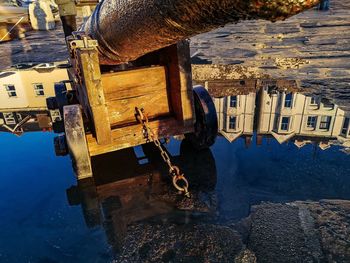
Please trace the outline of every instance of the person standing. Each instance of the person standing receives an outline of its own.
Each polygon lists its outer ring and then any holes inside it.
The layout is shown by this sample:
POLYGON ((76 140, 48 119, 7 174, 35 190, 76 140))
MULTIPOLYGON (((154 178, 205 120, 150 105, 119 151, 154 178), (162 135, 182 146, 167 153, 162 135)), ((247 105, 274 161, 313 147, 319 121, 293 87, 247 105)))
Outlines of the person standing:
POLYGON ((58 5, 60 18, 62 22, 63 29, 65 37, 66 37, 72 34, 72 32, 77 30, 76 20, 76 16, 77 12, 74 0, 55 0, 56 4, 58 5))

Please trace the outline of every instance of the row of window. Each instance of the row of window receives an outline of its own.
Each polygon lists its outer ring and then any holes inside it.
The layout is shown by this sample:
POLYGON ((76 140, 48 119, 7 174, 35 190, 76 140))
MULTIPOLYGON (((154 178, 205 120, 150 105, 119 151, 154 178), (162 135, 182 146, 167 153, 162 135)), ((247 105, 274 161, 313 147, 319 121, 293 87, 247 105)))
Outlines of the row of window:
MULTIPOLYGON (((323 130, 329 130, 332 117, 330 116, 321 116, 320 124, 319 128, 323 130)), ((307 120, 307 128, 316 129, 316 126, 318 117, 316 116, 309 116, 307 120)))
MULTIPOLYGON (((293 94, 291 93, 289 93, 285 95, 284 107, 287 108, 292 108, 293 98, 293 94)), ((312 106, 318 105, 318 103, 315 97, 311 97, 310 104, 312 106)))
MULTIPOLYGON (((286 108, 292 108, 293 98, 293 93, 289 93, 285 95, 284 106, 286 108)), ((237 108, 237 96, 230 96, 230 101, 229 99, 230 107, 233 108, 237 108)), ((310 105, 317 105, 317 101, 315 97, 311 97, 310 105)))
MULTIPOLYGON (((4 86, 7 92, 9 97, 17 97, 17 93, 16 90, 15 85, 11 84, 5 84, 4 86)), ((33 84, 34 91, 36 96, 43 96, 45 95, 44 90, 43 84, 39 83, 34 83, 36 84, 33 84)))
MULTIPOLYGON (((329 130, 332 118, 331 116, 321 116, 319 127, 322 130, 329 130)), ((280 130, 284 131, 288 131, 289 129, 291 117, 285 117, 287 116, 283 117, 282 118, 281 123, 280 130)), ((350 135, 350 118, 345 118, 342 129, 341 133, 345 136, 346 134, 350 135)), ((310 128, 316 129, 317 121, 318 117, 316 116, 308 116, 307 121, 307 127, 310 128)), ((230 116, 229 119, 229 129, 235 130, 236 129, 237 121, 237 117, 235 116, 230 116)))
MULTIPOLYGON (((321 116, 320 125, 319 124, 319 129, 324 130, 329 130, 332 118, 331 116, 321 116)), ((282 117, 280 129, 283 131, 287 131, 289 130, 290 122, 291 117, 282 117)), ((315 116, 308 116, 307 121, 307 128, 309 128, 316 129, 317 119, 319 117, 315 116)))
MULTIPOLYGON (((319 128, 323 130, 329 130, 332 117, 330 116, 321 116, 321 119, 319 128)), ((280 130, 284 131, 288 131, 289 129, 291 117, 285 117, 287 116, 283 117, 282 116, 280 130)), ((307 127, 310 128, 316 128, 317 118, 317 116, 309 116, 307 120, 307 127)), ((229 119, 229 129, 236 129, 237 120, 236 116, 230 116, 229 119)), ((349 125, 349 119, 347 119, 347 124, 344 123, 344 127, 348 127, 349 125)))

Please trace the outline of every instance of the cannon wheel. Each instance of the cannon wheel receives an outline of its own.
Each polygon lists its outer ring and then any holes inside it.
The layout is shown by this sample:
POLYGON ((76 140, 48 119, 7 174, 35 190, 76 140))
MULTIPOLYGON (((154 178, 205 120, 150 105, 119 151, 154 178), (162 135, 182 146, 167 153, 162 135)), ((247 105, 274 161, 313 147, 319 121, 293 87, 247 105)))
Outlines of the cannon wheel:
POLYGON ((200 150, 208 148, 214 144, 218 133, 218 128, 217 115, 214 103, 211 97, 206 89, 202 86, 198 85, 193 88, 194 100, 195 111, 196 121, 194 125, 194 133, 185 134, 186 139, 188 139, 194 147, 195 149, 200 150))
POLYGON ((74 104, 76 105, 68 105, 63 107, 64 125, 67 145, 73 164, 74 171, 76 175, 78 180, 90 177, 92 177, 92 173, 91 162, 86 139, 81 109, 80 105, 74 104))

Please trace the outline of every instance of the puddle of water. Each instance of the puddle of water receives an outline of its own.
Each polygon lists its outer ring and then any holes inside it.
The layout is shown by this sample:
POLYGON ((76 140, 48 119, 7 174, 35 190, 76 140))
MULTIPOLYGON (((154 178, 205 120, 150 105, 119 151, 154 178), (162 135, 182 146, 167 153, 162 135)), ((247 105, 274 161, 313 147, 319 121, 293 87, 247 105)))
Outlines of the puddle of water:
MULTIPOLYGON (((212 148, 198 153, 185 141, 171 140, 167 147, 174 163, 182 169, 190 183, 192 198, 184 199, 175 192, 169 181, 167 170, 155 148, 150 144, 95 157, 92 160, 94 180, 75 182, 69 157, 54 157, 53 133, 36 132, 48 124, 38 117, 46 114, 46 118, 60 118, 48 110, 25 112, 18 110, 2 112, 2 132, 0 138, 0 161, 1 167, 0 206, 3 215, 0 220, 2 226, 0 242, 0 262, 70 262, 74 261, 99 262, 123 261, 128 262, 165 261, 201 262, 208 260, 224 262, 237 256, 245 245, 259 255, 259 250, 254 248, 255 243, 248 238, 250 229, 254 229, 254 221, 262 202, 284 203, 298 201, 318 201, 324 199, 350 199, 350 170, 349 159, 350 135, 350 113, 322 96, 305 95, 291 82, 275 82, 263 83, 245 81, 238 81, 235 89, 216 83, 206 83, 216 106, 220 135, 212 148), (33 116, 17 136, 9 133, 26 115, 33 116)), ((290 212, 292 218, 297 205, 272 212, 278 217, 278 211, 284 211, 284 217, 290 212)), ((303 215, 304 228, 316 225, 306 222, 304 208, 295 216, 303 215)))

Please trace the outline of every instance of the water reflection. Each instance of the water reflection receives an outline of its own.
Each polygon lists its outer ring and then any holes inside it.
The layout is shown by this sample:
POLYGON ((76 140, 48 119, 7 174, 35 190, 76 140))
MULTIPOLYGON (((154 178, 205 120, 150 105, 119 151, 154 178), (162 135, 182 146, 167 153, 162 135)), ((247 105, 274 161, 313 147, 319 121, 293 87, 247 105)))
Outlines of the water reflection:
MULTIPOLYGON (((171 140, 166 147, 175 165, 179 166, 189 180, 192 197, 187 199, 176 193, 170 183, 167 168, 152 144, 94 157, 92 160, 94 179, 75 182, 69 158, 55 158, 53 153, 52 134, 28 133, 20 138, 2 133, 0 137, 1 150, 2 177, 0 196, 0 207, 5 216, 0 218, 0 224, 5 226, 0 243, 0 262, 16 262, 16 244, 20 243, 22 247, 18 257, 27 262, 108 262, 114 260, 118 262, 232 262, 232 258, 242 263, 242 258, 258 259, 263 262, 279 262, 286 258, 295 258, 296 262, 311 261, 321 261, 326 258, 335 258, 340 262, 347 262, 350 256, 346 249, 349 239, 348 222, 350 191, 350 173, 349 156, 340 151, 349 151, 349 112, 321 97, 304 94, 295 81, 261 80, 210 81, 205 84, 215 100, 221 136, 210 150, 197 152, 185 141, 171 140), (15 166, 13 156, 17 156, 15 166)), ((3 106, 10 101, 9 90, 0 98, 6 100, 0 111, 4 113, 12 112, 16 117, 18 112, 25 120, 28 104, 12 109, 3 106)), ((42 130, 37 122, 26 121, 22 131, 42 130)), ((14 130, 20 119, 11 124, 8 119, 0 123, 3 131, 11 132, 4 124, 14 130)), ((49 119, 48 123, 53 122, 51 115, 44 109, 49 119)), ((25 90, 35 91, 31 83, 25 90)))
POLYGON ((337 105, 330 102, 325 98, 318 96, 306 95, 302 94, 302 90, 297 88, 297 83, 294 81, 259 80, 251 81, 240 80, 242 81, 235 81, 230 85, 227 84, 223 87, 214 82, 206 83, 213 96, 217 111, 220 132, 230 143, 241 137, 245 138, 247 148, 250 144, 253 133, 256 131, 257 135, 257 144, 261 144, 262 137, 272 137, 280 143, 291 141, 299 148, 303 147, 307 144, 313 144, 324 150, 328 149, 331 145, 341 145, 345 148, 350 147, 350 113, 343 110, 337 105))
MULTIPOLYGON (((350 113, 322 96, 305 95, 303 90, 299 88, 298 82, 293 80, 255 79, 243 79, 239 80, 209 81, 203 83, 212 95, 214 100, 218 116, 220 134, 231 143, 241 137, 245 139, 247 148, 251 143, 253 132, 257 133, 256 143, 260 144, 263 137, 272 137, 280 143, 291 141, 299 148, 303 147, 308 144, 313 144, 323 150, 327 149, 332 145, 341 145, 346 153, 350 152, 350 113)), ((0 131, 10 132, 19 135, 26 131, 52 130, 55 126, 59 125, 62 119, 58 110, 47 110, 46 98, 55 95, 54 84, 68 78, 66 65, 58 63, 28 63, 26 64, 19 64, 8 70, 0 73, 0 86, 4 86, 4 92, 0 92, 0 131)))
POLYGON ((68 78, 67 71, 63 64, 57 63, 27 63, 25 64, 18 64, 7 70, 0 72, 0 86, 2 90, 0 93, 0 131, 10 132, 19 135, 23 134, 23 132, 34 131, 51 130, 61 119, 59 110, 48 110, 46 103, 46 98, 55 95, 54 87, 55 83, 59 82, 68 78))
MULTIPOLYGON (((215 219, 217 207, 217 203, 215 191, 217 176, 215 161, 210 149, 197 153, 185 139, 180 146, 180 154, 172 157, 173 161, 183 169, 191 185, 191 199, 185 199, 171 188, 167 167, 163 162, 155 147, 150 144, 144 145, 134 150, 131 148, 111 153, 93 157, 92 162, 94 178, 90 179, 79 180, 78 185, 67 188, 67 195, 70 205, 81 205, 86 225, 91 228, 101 225, 104 229, 108 242, 118 257, 124 253, 130 253, 125 246, 126 239, 130 238, 128 231, 129 227, 141 224, 145 224, 151 233, 155 225, 174 224, 179 226, 188 224, 193 225, 200 218, 202 222, 215 219)), ((162 244, 154 244, 155 247, 162 244)), ((193 255, 194 258, 201 255, 193 255)), ((137 261, 143 259, 138 257, 137 261)), ((142 260, 150 259, 146 257, 142 260)), ((138 255, 142 257, 147 255, 138 255)))

